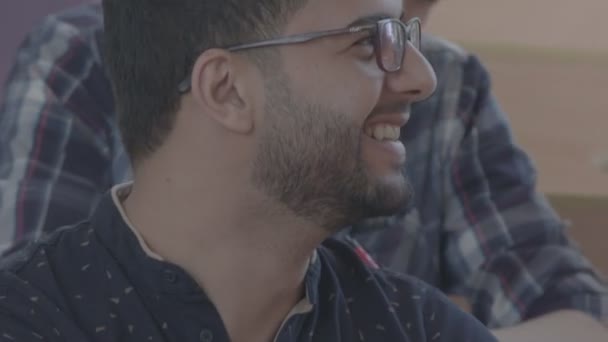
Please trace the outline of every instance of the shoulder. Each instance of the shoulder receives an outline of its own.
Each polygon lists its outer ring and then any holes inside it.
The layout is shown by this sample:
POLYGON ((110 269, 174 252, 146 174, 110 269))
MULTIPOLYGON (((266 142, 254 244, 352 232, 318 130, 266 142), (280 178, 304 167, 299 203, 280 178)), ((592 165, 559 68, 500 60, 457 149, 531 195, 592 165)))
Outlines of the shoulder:
MULTIPOLYGON (((406 128, 407 132, 406 136, 416 137, 428 130, 446 130, 440 134, 435 135, 439 143, 443 144, 446 137, 451 141, 458 142, 467 132, 469 126, 478 115, 480 110, 480 103, 491 96, 491 77, 479 57, 455 43, 446 40, 442 38, 426 34, 423 38, 422 52, 434 70, 437 80, 437 89, 427 100, 414 104, 412 119, 406 128)), ((422 145, 412 145, 426 150, 428 146, 425 141, 422 145)))
POLYGON ((470 57, 470 53, 464 48, 456 43, 434 35, 428 34, 424 34, 422 44, 422 49, 425 56, 434 57, 439 57, 448 58, 462 63, 468 58, 470 57))
POLYGON ((495 337, 483 324, 470 314, 466 313, 453 303, 438 289, 418 279, 383 269, 381 279, 394 290, 388 294, 391 300, 400 306, 394 309, 401 320, 415 322, 420 325, 419 329, 423 330, 427 340, 441 340, 447 337, 455 341, 496 341, 495 337), (414 311, 405 307, 416 308, 414 311))
POLYGON ((89 4, 70 8, 66 10, 51 14, 43 18, 40 23, 33 28, 28 35, 26 41, 31 40, 42 40, 57 37, 75 37, 73 36, 87 37, 95 33, 103 30, 103 13, 100 4, 89 4))
MULTIPOLYGON (((102 51, 103 21, 101 7, 96 4, 77 7, 47 16, 30 31, 17 49, 11 69, 5 84, 4 107, 0 109, 21 134, 30 134, 31 128, 30 122, 35 122, 44 114, 50 115, 59 114, 58 118, 67 120, 72 118, 62 114, 68 109, 78 115, 85 113, 97 119, 97 114, 112 113, 113 99, 109 82, 106 76, 102 61, 102 51), (16 117, 28 117, 28 120, 17 120, 16 117)), ((56 125, 50 125, 48 129, 58 129, 56 125)))
MULTIPOLYGON (((7 252, 0 260, 0 288, 8 289, 20 293, 38 292, 54 302, 59 303, 63 302, 63 288, 73 282, 76 283, 80 281, 76 276, 76 270, 80 271, 83 266, 79 264, 84 260, 91 260, 102 259, 103 250, 95 238, 95 234, 89 222, 85 221, 76 225, 59 228, 51 233, 20 247, 7 252)), ((26 295, 24 300, 32 296, 39 297, 39 295, 26 295)))
POLYGON ((101 63, 100 47, 103 30, 103 19, 100 5, 95 4, 76 7, 47 16, 28 33, 18 49, 15 58, 15 64, 10 77, 15 80, 28 79, 30 74, 46 76, 52 74, 54 70, 60 69, 69 74, 80 74, 84 68, 92 63, 101 63))
POLYGON ((398 328, 409 336, 416 336, 420 340, 435 341, 442 337, 449 337, 455 341, 496 341, 491 333, 478 321, 472 316, 465 313, 459 308, 448 300, 439 290, 416 278, 366 264, 356 252, 356 241, 347 238, 331 239, 325 242, 321 253, 334 272, 341 288, 350 304, 353 317, 361 313, 374 313, 374 317, 366 316, 362 319, 374 319, 382 323, 382 327, 388 330, 398 328))
POLYGON ((89 221, 84 221, 78 224, 59 228, 34 240, 30 240, 5 252, 0 260, 0 270, 4 275, 11 274, 28 282, 35 280, 28 277, 31 273, 37 273, 35 269, 45 269, 42 267, 54 263, 59 263, 60 259, 65 257, 64 254, 71 253, 77 254, 78 250, 75 248, 92 234, 92 228, 89 221))
POLYGON ((62 326, 69 321, 67 313, 70 311, 69 300, 64 294, 65 284, 72 281, 64 275, 75 272, 70 269, 75 262, 82 259, 85 249, 80 246, 79 241, 89 234, 90 227, 89 223, 84 222, 78 225, 60 228, 49 235, 16 250, 10 251, 0 259, 0 324, 7 324, 16 329, 20 327, 31 332, 37 332, 38 336, 54 336, 53 327, 62 326))
POLYGON ((425 35, 423 38, 422 52, 434 69, 440 82, 445 78, 453 78, 457 77, 465 83, 470 82, 479 81, 480 77, 488 78, 487 68, 483 64, 478 56, 456 43, 434 35, 425 35))

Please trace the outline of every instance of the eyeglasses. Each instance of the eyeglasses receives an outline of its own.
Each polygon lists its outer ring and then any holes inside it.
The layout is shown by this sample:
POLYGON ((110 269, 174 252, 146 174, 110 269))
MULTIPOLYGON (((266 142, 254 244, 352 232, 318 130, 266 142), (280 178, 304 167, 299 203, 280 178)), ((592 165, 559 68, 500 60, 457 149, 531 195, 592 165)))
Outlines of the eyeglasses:
MULTIPOLYGON (((380 69, 389 73, 398 71, 401 69, 404 57, 406 52, 407 42, 410 42, 413 47, 419 50, 421 43, 421 26, 419 18, 413 18, 406 23, 394 18, 381 19, 375 23, 366 25, 350 26, 346 28, 314 32, 288 36, 279 38, 232 46, 225 48, 227 50, 232 52, 258 48, 292 44, 299 44, 326 37, 367 32, 369 33, 374 45, 374 50, 377 63, 380 69)), ((179 93, 185 93, 189 91, 191 81, 189 76, 178 85, 179 93)))

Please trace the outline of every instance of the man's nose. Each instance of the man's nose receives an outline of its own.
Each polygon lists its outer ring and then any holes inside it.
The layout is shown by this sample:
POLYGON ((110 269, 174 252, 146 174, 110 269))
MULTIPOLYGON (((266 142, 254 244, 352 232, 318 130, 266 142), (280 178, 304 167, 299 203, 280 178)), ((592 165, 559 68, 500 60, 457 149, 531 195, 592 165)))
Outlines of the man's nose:
POLYGON ((416 102, 424 100, 428 97, 435 91, 437 84, 436 76, 430 64, 418 49, 417 49, 408 41, 401 70, 388 74, 386 79, 387 85, 391 92, 405 96, 408 102, 416 102))

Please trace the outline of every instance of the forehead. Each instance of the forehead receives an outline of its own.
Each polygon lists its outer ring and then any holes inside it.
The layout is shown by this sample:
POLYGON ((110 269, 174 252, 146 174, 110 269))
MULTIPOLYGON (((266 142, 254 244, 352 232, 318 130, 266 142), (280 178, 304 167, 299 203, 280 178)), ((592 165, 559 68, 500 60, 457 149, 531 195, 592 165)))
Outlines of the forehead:
POLYGON ((403 0, 308 0, 307 4, 293 15, 286 28, 287 33, 297 33, 316 29, 321 30, 345 27, 354 21, 360 18, 377 15, 384 15, 392 17, 399 18, 403 10, 403 0))

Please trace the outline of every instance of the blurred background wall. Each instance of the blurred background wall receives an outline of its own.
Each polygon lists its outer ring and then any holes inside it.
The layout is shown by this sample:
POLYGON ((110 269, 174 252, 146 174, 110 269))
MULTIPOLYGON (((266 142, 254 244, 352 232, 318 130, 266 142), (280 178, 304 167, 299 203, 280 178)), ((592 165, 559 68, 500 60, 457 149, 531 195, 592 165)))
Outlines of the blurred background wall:
MULTIPOLYGON (((546 192, 575 195, 608 195, 608 172, 602 172, 597 164, 601 158, 608 160, 608 22, 605 18, 608 11, 608 0, 441 0, 430 19, 428 30, 457 42, 480 55, 492 74, 495 91, 500 102, 509 115, 518 140, 532 156, 540 172, 540 188, 546 192)), ((605 224, 608 231, 608 206, 605 224)))
POLYGON ((431 19, 431 29, 441 33, 446 37, 459 40, 500 43, 523 44, 548 47, 608 52, 608 22, 605 17, 608 10, 608 2, 604 0, 449 0, 439 0, 440 4, 437 7, 431 19))

